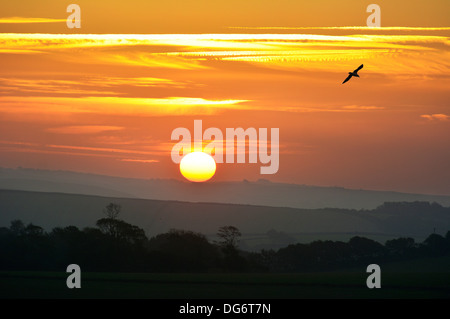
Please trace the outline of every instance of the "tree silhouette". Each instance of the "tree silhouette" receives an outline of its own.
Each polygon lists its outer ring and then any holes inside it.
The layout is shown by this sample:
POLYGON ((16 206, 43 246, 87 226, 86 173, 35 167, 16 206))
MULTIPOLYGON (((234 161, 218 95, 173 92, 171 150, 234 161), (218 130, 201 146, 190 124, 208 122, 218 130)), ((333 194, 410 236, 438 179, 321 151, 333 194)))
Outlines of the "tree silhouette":
POLYGON ((405 238, 401 237, 403 238, 399 238, 386 241, 385 246, 389 254, 394 257, 398 259, 401 259, 409 256, 413 256, 416 250, 416 244, 414 239, 412 238, 405 238))
POLYGON ((239 236, 240 238, 242 234, 236 227, 232 226, 224 226, 219 228, 217 235, 220 239, 220 240, 215 242, 223 248, 227 250, 237 250, 237 246, 239 241, 239 236))
POLYGON ((31 223, 27 225, 27 226, 24 230, 25 234, 29 236, 40 236, 44 235, 44 230, 42 227, 35 225, 31 223))
POLYGON ((41 270, 52 271, 59 270, 74 262, 82 264, 84 269, 91 271, 146 272, 179 272, 252 271, 291 272, 336 270, 371 263, 382 263, 432 257, 450 256, 450 230, 444 235, 432 234, 422 243, 416 243, 413 238, 399 238, 386 241, 385 245, 364 237, 354 236, 347 242, 319 240, 307 244, 299 243, 290 245, 277 251, 246 252, 238 247, 241 232, 235 226, 224 226, 219 228, 217 235, 219 240, 212 245, 204 234, 183 230, 172 230, 148 239, 143 229, 117 218, 120 207, 107 205, 113 213, 107 218, 103 218, 97 221, 98 228, 85 228, 81 230, 74 226, 58 227, 47 233, 42 227, 31 223, 25 224, 19 220, 12 221, 10 227, 0 227, 0 270, 41 270))
POLYGON ((103 210, 103 214, 104 214, 108 217, 100 219, 96 222, 96 226, 102 231, 102 233, 109 235, 115 238, 119 237, 118 236, 118 228, 119 226, 117 222, 117 217, 120 213, 121 209, 121 205, 114 203, 109 203, 103 210))
POLYGON ((25 226, 23 222, 20 220, 12 220, 11 223, 10 228, 9 228, 12 233, 17 236, 20 235, 24 234, 25 230, 25 226))
POLYGON ((239 237, 241 236, 241 232, 236 227, 232 226, 224 226, 219 228, 217 235, 221 240, 214 242, 221 247, 224 254, 223 263, 224 268, 228 270, 235 271, 241 271, 247 269, 246 261, 243 257, 239 255, 238 247, 239 237))
POLYGON ((110 203, 103 209, 103 213, 110 219, 116 219, 119 214, 120 214, 121 210, 121 206, 118 204, 114 203, 110 203))
POLYGON ((219 253, 217 247, 208 242, 207 238, 203 234, 190 231, 171 229, 168 233, 160 234, 150 239, 148 246, 150 251, 159 253, 158 263, 165 261, 164 265, 156 265, 155 260, 153 263, 158 269, 168 271, 204 271, 210 268, 218 268, 219 253))
POLYGON ((137 226, 129 224, 124 221, 116 219, 106 218, 102 218, 96 222, 97 227, 101 230, 101 232, 114 238, 118 240, 124 241, 135 244, 143 242, 147 240, 145 233, 145 231, 137 226))
POLYGON ((433 233, 426 238, 424 242, 424 247, 426 251, 430 254, 434 256, 439 256, 445 254, 449 249, 446 239, 442 236, 438 234, 433 233))

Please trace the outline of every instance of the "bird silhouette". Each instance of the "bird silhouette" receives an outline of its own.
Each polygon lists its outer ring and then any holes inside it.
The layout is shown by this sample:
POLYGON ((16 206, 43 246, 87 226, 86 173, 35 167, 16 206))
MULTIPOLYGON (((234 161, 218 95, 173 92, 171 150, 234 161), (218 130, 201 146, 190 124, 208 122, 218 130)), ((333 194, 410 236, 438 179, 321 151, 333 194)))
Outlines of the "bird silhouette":
POLYGON ((352 72, 348 72, 349 75, 348 76, 342 83, 343 84, 350 80, 353 76, 358 77, 360 76, 357 73, 359 70, 363 68, 363 64, 362 63, 359 67, 352 72))

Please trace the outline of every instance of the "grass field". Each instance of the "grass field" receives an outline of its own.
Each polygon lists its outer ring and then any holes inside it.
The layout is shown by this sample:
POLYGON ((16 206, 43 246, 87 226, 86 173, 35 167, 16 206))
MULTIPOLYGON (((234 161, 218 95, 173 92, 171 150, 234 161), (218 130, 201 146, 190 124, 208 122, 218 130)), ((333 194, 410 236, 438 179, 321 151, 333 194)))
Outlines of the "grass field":
POLYGON ((67 289, 66 284, 67 273, 61 272, 0 272, 0 298, 127 298, 174 299, 236 299, 245 298, 262 299, 266 298, 283 299, 327 298, 354 298, 361 299, 374 298, 378 299, 391 298, 450 298, 450 272, 382 272, 382 289, 367 289, 366 284, 367 273, 362 272, 301 273, 297 274, 184 274, 122 273, 82 273, 81 281, 82 289, 67 289))

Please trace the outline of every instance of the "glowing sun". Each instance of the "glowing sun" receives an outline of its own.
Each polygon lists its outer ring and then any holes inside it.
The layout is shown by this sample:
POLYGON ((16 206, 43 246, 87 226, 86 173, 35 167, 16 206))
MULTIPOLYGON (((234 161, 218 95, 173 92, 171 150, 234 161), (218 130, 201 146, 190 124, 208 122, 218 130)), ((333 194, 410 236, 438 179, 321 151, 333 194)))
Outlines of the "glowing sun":
POLYGON ((183 176, 190 181, 195 182, 204 182, 208 180, 214 176, 216 169, 216 164, 212 156, 203 152, 193 152, 186 155, 181 159, 180 166, 180 171, 183 176))

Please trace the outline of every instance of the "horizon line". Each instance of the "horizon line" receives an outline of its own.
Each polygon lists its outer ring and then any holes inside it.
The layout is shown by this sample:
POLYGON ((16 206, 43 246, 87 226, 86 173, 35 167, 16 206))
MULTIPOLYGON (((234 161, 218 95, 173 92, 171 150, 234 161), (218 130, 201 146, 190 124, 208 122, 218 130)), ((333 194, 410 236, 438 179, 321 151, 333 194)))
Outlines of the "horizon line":
POLYGON ((450 27, 412 27, 396 26, 380 27, 358 26, 352 26, 316 27, 289 27, 275 26, 271 27, 267 26, 254 27, 246 26, 233 26, 227 28, 232 29, 237 29, 260 30, 321 30, 368 30, 383 31, 381 30, 394 31, 396 30, 401 31, 441 31, 450 30, 450 27))
MULTIPOLYGON (((229 180, 213 181, 205 183, 198 183, 201 184, 208 184, 231 183, 264 183, 279 184, 308 187, 325 188, 335 188, 353 191, 385 192, 412 195, 439 196, 442 197, 450 197, 450 194, 423 193, 394 190, 362 188, 354 188, 343 186, 333 185, 323 185, 301 184, 293 182, 273 181, 264 178, 260 178, 256 180, 251 180, 244 178, 241 180, 229 180)), ((56 170, 27 167, 20 166, 13 168, 0 166, 0 170, 27 170, 34 171, 51 172, 55 173, 60 172, 64 173, 88 175, 93 175, 103 177, 138 180, 145 181, 173 181, 191 184, 194 184, 183 179, 171 178, 150 178, 128 177, 113 175, 102 174, 98 173, 77 171, 60 169, 56 170)), ((23 190, 21 189, 5 189, 0 186, 0 190, 23 190)))

